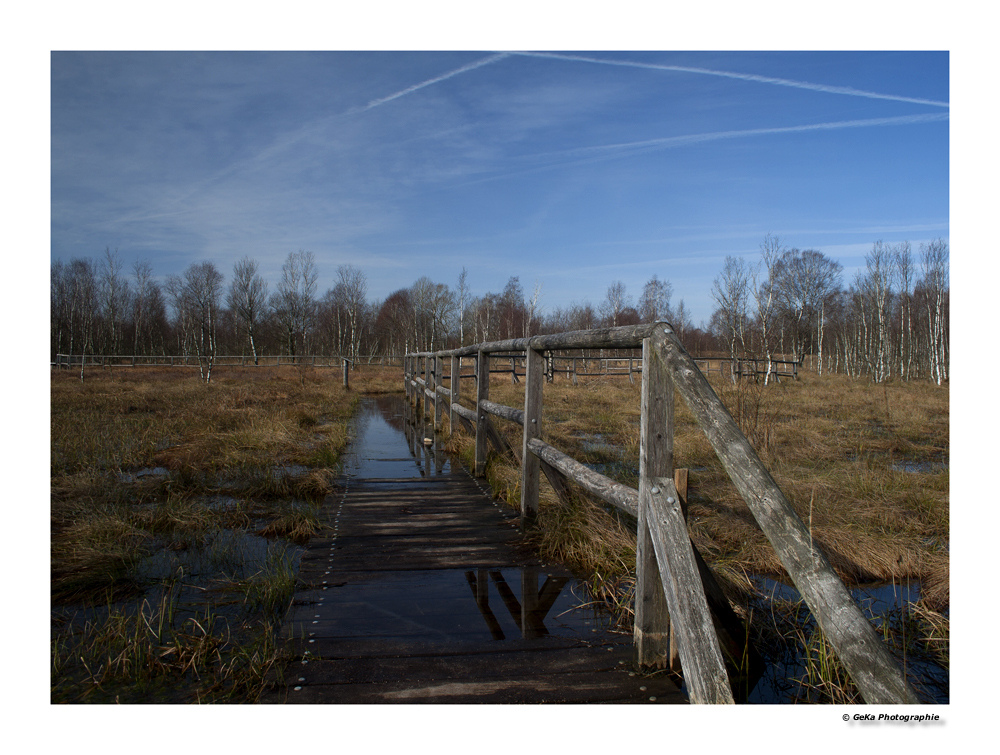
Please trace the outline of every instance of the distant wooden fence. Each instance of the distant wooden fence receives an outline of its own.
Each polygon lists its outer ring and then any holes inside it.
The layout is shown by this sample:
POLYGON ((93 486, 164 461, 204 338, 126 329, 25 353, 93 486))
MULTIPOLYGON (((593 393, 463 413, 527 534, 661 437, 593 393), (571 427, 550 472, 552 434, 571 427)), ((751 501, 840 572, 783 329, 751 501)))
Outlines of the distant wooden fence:
MULTIPOLYGON (((259 355, 256 359, 251 355, 230 356, 214 356, 213 367, 267 367, 306 366, 340 368, 349 362, 352 366, 364 365, 401 367, 404 358, 400 356, 365 355, 354 357, 347 356, 305 355, 296 356, 284 355, 259 355)), ((143 366, 155 367, 196 366, 207 363, 209 357, 193 355, 73 355, 57 354, 51 366, 59 368, 78 368, 82 366, 134 367, 143 366)))
POLYGON ((558 495, 566 495, 568 480, 637 519, 636 597, 634 638, 640 664, 662 666, 670 664, 670 637, 676 636, 680 663, 692 702, 732 703, 733 697, 713 616, 723 622, 728 603, 716 594, 711 574, 690 540, 673 467, 674 391, 681 394, 842 662, 868 703, 918 703, 902 671, 811 537, 807 529, 667 322, 644 325, 574 332, 479 344, 455 350, 406 354, 404 361, 404 382, 408 398, 422 417, 429 412, 436 429, 447 410, 453 433, 461 420, 475 431, 475 475, 485 474, 488 444, 502 445, 489 417, 500 417, 522 426, 521 469, 521 517, 526 526, 534 521, 538 510, 540 473, 544 473, 558 495), (542 440, 542 397, 550 352, 583 349, 628 349, 642 347, 639 487, 638 491, 595 472, 542 440), (525 361, 525 400, 523 410, 489 401, 489 376, 496 356, 503 360, 515 355, 525 361), (472 409, 462 405, 461 377, 473 377, 477 386, 472 409), (475 376, 462 376, 463 358, 475 360, 475 376))
MULTIPOLYGON (((634 383, 634 375, 643 373, 642 353, 626 357, 588 356, 558 356, 550 352, 545 353, 545 373, 547 382, 553 382, 557 375, 570 379, 576 384, 579 377, 627 376, 634 383)), ((742 378, 760 379, 768 373, 767 359, 692 358, 704 374, 716 373, 728 376, 734 380, 742 378)), ((521 354, 493 354, 491 358, 491 374, 509 374, 513 382, 518 382, 525 376, 526 358, 521 354)), ((800 362, 788 360, 771 359, 770 378, 776 380, 784 377, 797 380, 800 362)))

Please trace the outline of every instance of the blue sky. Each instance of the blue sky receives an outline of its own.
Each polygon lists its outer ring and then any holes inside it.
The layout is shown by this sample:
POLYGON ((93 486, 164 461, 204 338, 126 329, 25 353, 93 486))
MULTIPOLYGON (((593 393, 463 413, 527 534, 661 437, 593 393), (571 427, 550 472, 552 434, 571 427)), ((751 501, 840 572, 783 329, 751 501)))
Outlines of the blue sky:
POLYGON ((382 297, 424 275, 454 286, 464 265, 474 294, 497 291, 515 274, 529 293, 539 284, 544 311, 587 300, 598 307, 610 282, 621 279, 635 299, 653 273, 673 283, 674 304, 682 297, 696 324, 712 315, 711 285, 727 254, 757 259, 758 243, 771 231, 792 247, 817 249, 843 263, 848 284, 874 241, 949 239, 949 56, 947 52, 511 52, 53 52, 51 59, 51 259, 101 255, 105 247, 117 248, 125 261, 149 259, 159 277, 182 272, 191 262, 210 260, 229 278, 234 262, 246 254, 259 259, 264 275, 276 281, 287 253, 304 249, 317 255, 320 293, 332 285, 337 265, 354 264, 367 274, 370 298, 382 297))

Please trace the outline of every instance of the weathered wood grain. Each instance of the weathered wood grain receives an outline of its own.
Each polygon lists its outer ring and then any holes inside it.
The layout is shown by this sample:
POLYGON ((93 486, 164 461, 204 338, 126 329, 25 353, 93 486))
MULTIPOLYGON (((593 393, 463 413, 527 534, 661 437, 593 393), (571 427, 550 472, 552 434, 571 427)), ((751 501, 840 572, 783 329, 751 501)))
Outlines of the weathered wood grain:
POLYGON ((544 382, 544 358, 540 351, 529 349, 526 355, 525 406, 522 422, 521 487, 521 520, 523 525, 527 526, 536 520, 538 511, 540 471, 538 458, 530 452, 528 446, 531 441, 540 437, 542 418, 542 394, 544 382))
POLYGON ((917 697, 901 670, 821 551, 814 543, 808 530, 700 371, 669 327, 660 327, 653 336, 657 344, 656 353, 671 372, 678 390, 707 436, 728 474, 776 551, 788 573, 867 703, 918 703, 917 697))
MULTIPOLYGON (((671 653, 670 617, 647 518, 648 507, 639 505, 637 515, 636 586, 634 636, 639 664, 679 671, 680 658, 678 652, 671 653)), ((651 477, 662 477, 673 473, 673 387, 668 374, 645 355, 651 347, 648 337, 643 343, 644 362, 653 368, 643 371, 641 387, 640 426, 640 475, 639 500, 646 496, 651 477)))

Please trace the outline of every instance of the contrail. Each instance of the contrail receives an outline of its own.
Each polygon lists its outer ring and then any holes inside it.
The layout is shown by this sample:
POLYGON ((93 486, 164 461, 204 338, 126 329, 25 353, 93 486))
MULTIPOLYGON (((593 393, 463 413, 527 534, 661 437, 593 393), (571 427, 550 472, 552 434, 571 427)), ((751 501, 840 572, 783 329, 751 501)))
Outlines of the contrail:
POLYGON ((530 174, 559 168, 576 166, 633 156, 638 154, 710 141, 777 134, 865 127, 908 125, 944 121, 949 119, 947 112, 916 115, 829 122, 791 126, 712 132, 651 139, 639 141, 582 147, 562 151, 524 156, 524 159, 541 159, 561 156, 570 157, 576 155, 577 159, 562 160, 534 167, 481 178, 466 182, 470 184, 496 181, 514 176, 530 174))
POLYGON ((950 119, 947 113, 931 113, 914 115, 830 122, 792 126, 713 132, 660 138, 631 142, 582 147, 562 152, 561 154, 582 154, 590 152, 655 149, 716 140, 760 135, 879 126, 908 125, 943 121, 950 119))
POLYGON ((524 56, 576 61, 608 65, 670 71, 714 76, 789 87, 834 94, 838 94, 943 107, 950 107, 949 103, 932 100, 879 93, 847 87, 825 85, 773 77, 694 67, 659 64, 557 53, 527 52, 511 52, 511 54, 524 56))
POLYGON ((461 74, 499 61, 512 55, 508 52, 503 52, 479 60, 439 76, 427 80, 385 97, 371 101, 363 107, 352 109, 351 113, 358 112, 364 112, 428 86, 435 84, 461 74))

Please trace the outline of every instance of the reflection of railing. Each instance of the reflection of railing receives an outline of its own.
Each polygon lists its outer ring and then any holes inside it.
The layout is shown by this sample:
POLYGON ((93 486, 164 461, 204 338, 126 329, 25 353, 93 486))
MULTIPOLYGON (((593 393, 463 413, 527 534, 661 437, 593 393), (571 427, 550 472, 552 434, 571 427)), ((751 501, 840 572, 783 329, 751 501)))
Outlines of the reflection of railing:
POLYGON ((634 635, 640 664, 663 666, 669 662, 671 630, 677 634, 680 663, 693 702, 733 702, 732 693, 710 606, 713 588, 688 534, 673 470, 673 421, 675 388, 686 402, 857 687, 867 703, 917 703, 916 696, 899 667, 812 539, 809 532, 667 322, 645 325, 574 332, 480 344, 449 351, 407 354, 403 365, 406 394, 422 414, 431 410, 435 428, 441 425, 446 408, 453 432, 457 427, 456 416, 476 428, 475 475, 485 474, 488 441, 498 442, 491 415, 521 424, 521 514, 524 524, 533 523, 538 508, 540 472, 545 474, 559 494, 565 494, 568 480, 637 518, 636 602, 634 635), (631 489, 584 467, 542 440, 542 396, 547 352, 574 349, 625 349, 642 347, 639 490, 631 489), (525 400, 523 410, 489 402, 490 357, 517 352, 525 358, 525 400), (461 405, 462 359, 475 359, 475 410, 461 405), (442 366, 446 358, 451 363, 447 377, 442 366))
POLYGON ((466 578, 471 588, 478 608, 489 628, 494 639, 500 640, 505 639, 504 631, 489 604, 489 580, 493 581, 499 595, 511 618, 519 628, 524 639, 532 639, 549 633, 544 621, 568 579, 560 577, 548 576, 542 586, 538 587, 539 569, 533 566, 524 566, 521 571, 521 598, 520 602, 500 570, 481 568, 475 571, 466 571, 466 578))

